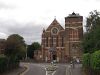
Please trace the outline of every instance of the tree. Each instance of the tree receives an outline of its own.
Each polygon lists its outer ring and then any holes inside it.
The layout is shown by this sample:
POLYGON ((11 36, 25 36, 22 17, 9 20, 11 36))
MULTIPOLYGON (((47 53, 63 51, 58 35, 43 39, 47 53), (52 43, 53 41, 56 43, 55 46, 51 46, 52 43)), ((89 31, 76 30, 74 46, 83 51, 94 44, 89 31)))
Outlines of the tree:
POLYGON ((95 50, 99 50, 100 48, 100 16, 99 12, 97 12, 96 10, 92 12, 91 11, 89 17, 87 18, 86 27, 87 31, 84 36, 83 42, 82 45, 83 43, 84 53, 89 53, 87 52, 93 53, 95 50))
POLYGON ((93 29, 95 29, 95 27, 100 26, 100 12, 99 12, 96 10, 92 11, 91 11, 89 15, 89 17, 87 17, 86 24, 86 28, 87 32, 89 32, 93 29))
POLYGON ((21 58, 24 56, 25 56, 26 50, 26 45, 24 40, 23 37, 17 34, 13 34, 9 36, 6 41, 6 45, 5 54, 8 56, 17 56, 21 58))
POLYGON ((33 58, 34 56, 34 51, 40 49, 41 45, 37 42, 35 42, 30 45, 28 45, 27 52, 28 57, 33 58))

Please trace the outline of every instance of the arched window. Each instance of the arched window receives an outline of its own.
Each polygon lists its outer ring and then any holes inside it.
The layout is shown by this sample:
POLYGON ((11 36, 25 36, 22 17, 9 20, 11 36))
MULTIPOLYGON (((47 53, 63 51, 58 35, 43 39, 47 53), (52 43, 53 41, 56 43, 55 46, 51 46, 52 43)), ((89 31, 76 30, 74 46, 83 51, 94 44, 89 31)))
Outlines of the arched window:
POLYGON ((48 36, 46 39, 46 47, 48 47, 48 36))
POLYGON ((51 47, 53 47, 53 37, 51 37, 51 47))
POLYGON ((61 45, 63 48, 64 44, 64 37, 62 37, 62 43, 61 45))
POLYGON ((58 47, 58 37, 57 35, 56 42, 56 47, 58 47))

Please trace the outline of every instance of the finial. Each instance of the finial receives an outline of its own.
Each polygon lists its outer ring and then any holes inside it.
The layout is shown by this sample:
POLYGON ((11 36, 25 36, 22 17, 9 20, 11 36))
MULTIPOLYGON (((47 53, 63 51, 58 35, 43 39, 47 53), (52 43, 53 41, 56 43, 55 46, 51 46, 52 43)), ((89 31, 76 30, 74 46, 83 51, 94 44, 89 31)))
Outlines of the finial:
POLYGON ((73 11, 72 15, 76 15, 74 11, 73 11))

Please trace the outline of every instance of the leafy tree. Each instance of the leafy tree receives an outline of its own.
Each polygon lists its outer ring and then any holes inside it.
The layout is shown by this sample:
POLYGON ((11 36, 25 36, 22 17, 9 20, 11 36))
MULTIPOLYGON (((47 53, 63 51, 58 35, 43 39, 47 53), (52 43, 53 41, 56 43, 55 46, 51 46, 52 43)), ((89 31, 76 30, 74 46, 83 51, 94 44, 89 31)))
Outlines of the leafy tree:
POLYGON ((25 56, 26 50, 26 45, 24 40, 23 37, 19 36, 21 35, 15 34, 13 34, 9 36, 6 41, 6 45, 5 54, 8 56, 16 56, 21 57, 25 56))
POLYGON ((96 50, 99 50, 100 48, 100 16, 99 12, 97 12, 96 10, 92 12, 91 11, 89 17, 87 18, 86 27, 87 31, 84 36, 83 42, 82 45, 83 43, 84 52, 87 53, 89 52, 92 53, 96 50))
POLYGON ((33 58, 34 52, 32 45, 28 45, 27 51, 27 55, 29 58, 33 58))
POLYGON ((28 57, 33 58, 34 56, 34 51, 40 49, 41 45, 37 42, 35 42, 30 45, 28 45, 27 52, 28 57))
POLYGON ((89 32, 93 29, 95 29, 95 27, 100 26, 100 12, 97 11, 97 10, 93 10, 95 11, 91 11, 90 13, 88 18, 87 16, 86 27, 87 32, 89 32))

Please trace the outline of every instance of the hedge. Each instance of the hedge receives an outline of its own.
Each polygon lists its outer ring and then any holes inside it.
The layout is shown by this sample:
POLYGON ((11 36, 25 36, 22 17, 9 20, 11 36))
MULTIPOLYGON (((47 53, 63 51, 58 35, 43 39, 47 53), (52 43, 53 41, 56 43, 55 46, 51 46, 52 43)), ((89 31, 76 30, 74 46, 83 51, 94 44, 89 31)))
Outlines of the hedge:
POLYGON ((4 72, 7 68, 7 64, 8 58, 7 60, 6 56, 2 55, 0 55, 0 72, 4 72))
POLYGON ((90 59, 91 68, 94 70, 100 70, 100 49, 99 51, 95 51, 95 52, 91 54, 91 61, 90 59))
POLYGON ((16 56, 7 57, 4 55, 0 55, 0 73, 4 72, 8 70, 9 70, 19 67, 19 62, 16 56))
POLYGON ((82 61, 83 65, 83 66, 85 70, 84 71, 89 75, 100 75, 100 50, 96 51, 93 53, 92 54, 88 53, 84 54, 83 57, 83 63, 82 61))
POLYGON ((85 68, 89 68, 90 66, 90 55, 91 57, 90 53, 85 53, 83 56, 83 62, 82 63, 85 68))

